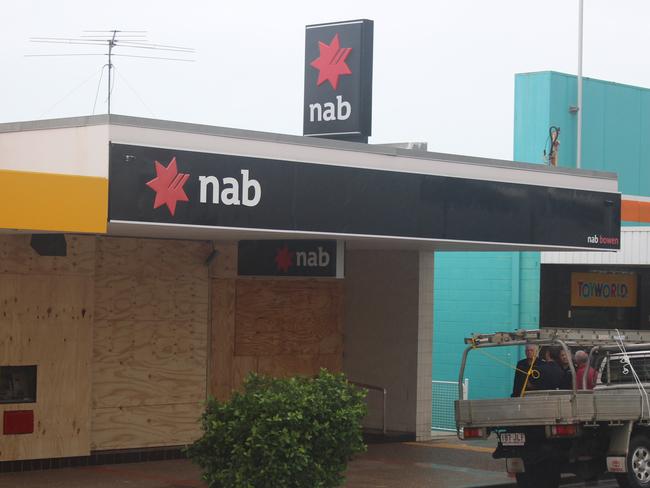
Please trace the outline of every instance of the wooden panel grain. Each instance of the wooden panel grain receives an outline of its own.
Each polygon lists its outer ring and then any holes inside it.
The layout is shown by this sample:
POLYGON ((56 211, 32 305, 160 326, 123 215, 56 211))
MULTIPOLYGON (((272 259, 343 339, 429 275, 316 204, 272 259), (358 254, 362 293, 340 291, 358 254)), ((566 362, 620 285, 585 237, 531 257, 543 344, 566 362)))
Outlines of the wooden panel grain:
POLYGON ((114 275, 138 276, 141 272, 142 268, 140 260, 140 244, 141 240, 132 238, 108 237, 98 237, 97 242, 96 265, 95 273, 97 276, 106 277, 114 275))
POLYGON ((237 356, 233 358, 232 369, 232 387, 236 390, 241 390, 245 378, 252 372, 258 372, 258 358, 253 356, 237 356))
MULTIPOLYGON (((2 303, 2 313, 0 320, 3 324, 0 341, 6 348, 0 362, 19 361, 28 358, 38 358, 44 361, 58 361, 57 357, 50 352, 50 348, 56 346, 71 349, 65 352, 74 354, 74 350, 77 332, 83 329, 85 338, 92 325, 93 290, 90 278, 79 275, 65 275, 57 277, 53 275, 37 276, 0 274, 0 303, 2 303)), ((90 343, 86 342, 83 347, 89 347, 90 343)))
POLYGON ((343 358, 340 351, 333 354, 321 354, 316 358, 316 362, 318 369, 323 368, 329 371, 335 373, 342 372, 343 368, 343 358))
POLYGON ((139 239, 140 248, 138 253, 141 268, 144 275, 156 277, 163 276, 196 275, 207 275, 205 261, 212 249, 210 242, 204 241, 165 240, 159 239, 139 239))
POLYGON ((275 355, 273 356, 261 356, 259 359, 259 365, 258 367, 259 373, 269 376, 278 377, 288 377, 298 375, 310 377, 318 373, 319 369, 315 355, 275 355))
POLYGON ((205 327, 193 332, 192 327, 182 323, 170 322, 125 322, 97 321, 96 326, 93 373, 93 408, 198 402, 203 401, 206 397, 205 389, 206 379, 205 367, 206 361, 206 346, 205 327))
POLYGON ((134 275, 101 273, 95 277, 95 312, 97 320, 133 320, 135 313, 136 299, 138 284, 137 279, 134 275))
POLYGON ((6 235, 0 236, 0 273, 31 274, 79 274, 90 276, 94 274, 95 258, 95 236, 65 235, 67 246, 67 255, 59 257, 47 256, 40 256, 30 246, 31 235, 25 234, 23 235, 6 235))
POLYGON ((301 355, 303 356, 289 355, 263 356, 258 358, 258 373, 275 377, 288 377, 298 375, 306 376, 310 377, 318 374, 321 368, 323 368, 331 372, 342 372, 342 356, 339 352, 335 354, 315 355, 301 355))
POLYGON ((134 320, 167 320, 172 318, 207 327, 208 301, 208 288, 207 269, 202 269, 201 274, 189 275, 184 274, 175 276, 167 275, 154 276, 146 275, 139 278, 134 292, 135 302, 132 311, 134 320))
POLYGON ((229 398, 232 390, 235 331, 236 282, 232 279, 212 279, 211 342, 209 376, 210 389, 208 393, 221 401, 229 398))
POLYGON ((184 405, 192 405, 194 421, 199 416, 206 397, 208 310, 208 271, 204 263, 210 245, 205 242, 162 240, 101 238, 99 245, 96 283, 97 315, 93 345, 93 388, 92 397, 93 419, 92 431, 94 448, 103 449, 175 445, 186 441, 188 435, 178 435, 174 430, 174 415, 179 414, 177 426, 182 432, 186 423, 184 405))
POLYGON ((238 256, 238 246, 236 242, 215 242, 214 247, 217 254, 212 263, 210 271, 212 277, 219 278, 237 278, 238 256))
POLYGON ((236 317, 235 352, 236 356, 301 355, 316 355, 320 353, 333 353, 340 349, 342 344, 340 328, 340 304, 342 289, 340 283, 332 281, 296 280, 253 280, 239 279, 237 283, 237 304, 236 317))
POLYGON ((92 278, 81 275, 18 275, 0 274, 0 296, 7 314, 0 319, 1 365, 37 365, 37 400, 35 404, 16 405, 8 404, 0 405, 0 413, 21 408, 32 409, 35 414, 35 433, 21 436, 0 436, 0 461, 9 460, 85 455, 89 453, 90 441, 90 370, 92 335, 92 317, 93 295, 92 278))
POLYGON ((201 435, 200 418, 204 408, 204 403, 185 403, 179 404, 128 407, 98 408, 93 410, 92 425, 92 440, 91 445, 93 450, 116 449, 143 447, 172 446, 192 443, 201 435))

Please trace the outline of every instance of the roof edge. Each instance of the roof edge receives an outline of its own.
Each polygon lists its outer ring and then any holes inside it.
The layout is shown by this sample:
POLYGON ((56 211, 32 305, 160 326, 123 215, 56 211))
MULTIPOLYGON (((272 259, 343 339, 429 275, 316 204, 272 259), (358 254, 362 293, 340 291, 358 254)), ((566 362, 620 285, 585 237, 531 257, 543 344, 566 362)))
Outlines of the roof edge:
POLYGON ((616 180, 618 176, 614 173, 581 169, 552 167, 542 164, 528 163, 505 160, 400 148, 383 144, 368 144, 305 136, 274 133, 174 121, 136 117, 113 114, 104 114, 66 118, 13 122, 0 124, 0 133, 70 128, 103 125, 114 125, 138 128, 170 131, 262 141, 358 152, 405 157, 436 161, 443 161, 474 165, 519 169, 528 171, 549 172, 569 175, 616 180))

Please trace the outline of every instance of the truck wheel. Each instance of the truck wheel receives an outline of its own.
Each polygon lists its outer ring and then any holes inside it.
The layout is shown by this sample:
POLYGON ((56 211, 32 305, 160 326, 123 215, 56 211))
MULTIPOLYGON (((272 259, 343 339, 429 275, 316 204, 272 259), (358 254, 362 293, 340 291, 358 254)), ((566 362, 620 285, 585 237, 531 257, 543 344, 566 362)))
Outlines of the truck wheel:
POLYGON ((531 483, 530 477, 529 473, 517 473, 515 474, 516 480, 516 484, 517 488, 533 488, 533 485, 531 483))
POLYGON ((625 477, 621 475, 620 478, 624 478, 627 484, 621 484, 622 479, 619 480, 619 486, 634 488, 650 488, 650 441, 645 435, 638 435, 633 437, 630 443, 626 460, 627 470, 625 477))
POLYGON ((560 483, 560 471, 556 463, 549 459, 544 461, 532 464, 530 463, 525 463, 525 473, 516 473, 517 488, 558 488, 560 483))
POLYGON ((628 481, 627 474, 616 474, 615 477, 618 484, 619 488, 630 488, 631 485, 630 485, 628 481))

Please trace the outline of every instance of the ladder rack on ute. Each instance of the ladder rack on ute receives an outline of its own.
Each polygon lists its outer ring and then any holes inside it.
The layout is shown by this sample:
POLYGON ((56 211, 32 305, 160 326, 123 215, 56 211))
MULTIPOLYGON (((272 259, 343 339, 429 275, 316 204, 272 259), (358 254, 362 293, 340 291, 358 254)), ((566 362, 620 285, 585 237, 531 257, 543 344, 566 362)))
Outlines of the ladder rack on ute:
POLYGON ((558 328, 546 328, 530 330, 526 329, 520 329, 510 332, 499 332, 488 334, 474 334, 470 337, 465 339, 465 343, 477 347, 484 345, 500 345, 521 343, 556 342, 560 341, 570 345, 590 346, 614 343, 621 341, 628 344, 633 343, 650 343, 650 331, 644 330, 590 329, 558 328))
MULTIPOLYGON (((589 329, 555 328, 546 327, 541 329, 520 329, 509 332, 499 332, 488 334, 473 334, 470 338, 465 338, 465 342, 468 346, 463 353, 458 381, 459 395, 462 395, 462 386, 468 353, 473 349, 477 349, 510 345, 523 345, 529 343, 542 345, 559 344, 570 358, 570 347, 574 346, 592 348, 596 346, 606 347, 622 342, 628 345, 635 344, 644 344, 650 347, 650 331, 606 329, 589 329)), ((577 388, 576 373, 574 365, 570 362, 569 367, 572 380, 572 390, 575 395, 577 388)))

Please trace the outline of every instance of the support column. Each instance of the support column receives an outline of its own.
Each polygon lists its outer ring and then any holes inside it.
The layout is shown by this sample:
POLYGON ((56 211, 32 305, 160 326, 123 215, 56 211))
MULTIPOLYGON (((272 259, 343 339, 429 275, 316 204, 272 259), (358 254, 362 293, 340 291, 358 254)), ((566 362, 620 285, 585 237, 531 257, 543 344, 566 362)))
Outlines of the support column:
POLYGON ((417 384, 416 441, 431 439, 432 403, 432 362, 433 318, 433 300, 434 254, 430 252, 419 252, 419 289, 418 312, 418 345, 417 384))
MULTIPOLYGON (((355 250, 346 252, 344 343, 344 370, 351 380, 387 388, 387 431, 411 434, 419 440, 430 438, 431 406, 431 369, 433 298, 433 253, 414 251, 381 251, 355 250)), ((365 428, 381 429, 382 407, 380 395, 372 391, 369 395, 369 414, 365 421, 365 428)))

